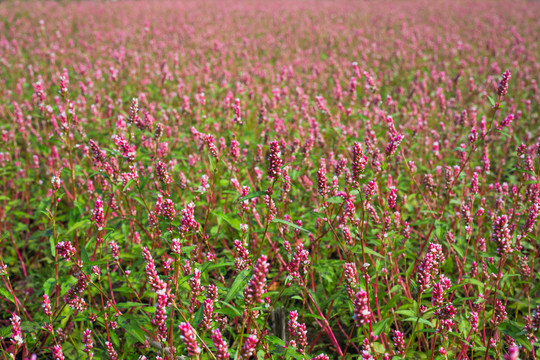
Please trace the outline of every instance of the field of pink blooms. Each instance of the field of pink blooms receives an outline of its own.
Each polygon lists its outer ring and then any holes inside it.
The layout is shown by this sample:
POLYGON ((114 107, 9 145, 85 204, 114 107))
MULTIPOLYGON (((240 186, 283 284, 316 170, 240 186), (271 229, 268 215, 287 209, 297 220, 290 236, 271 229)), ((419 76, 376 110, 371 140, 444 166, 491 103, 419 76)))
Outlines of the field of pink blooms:
POLYGON ((537 227, 540 198, 540 1, 466 1, 209 1, 186 1, 178 2, 3 2, 0 10, 0 359, 200 359, 365 359, 503 359, 540 359, 540 232, 537 227))

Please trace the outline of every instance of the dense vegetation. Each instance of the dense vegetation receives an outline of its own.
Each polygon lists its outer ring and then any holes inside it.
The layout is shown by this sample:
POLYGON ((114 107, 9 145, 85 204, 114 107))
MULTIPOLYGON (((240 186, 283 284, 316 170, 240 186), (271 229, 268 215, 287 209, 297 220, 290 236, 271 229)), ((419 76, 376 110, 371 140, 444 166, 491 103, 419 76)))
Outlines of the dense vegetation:
POLYGON ((227 2, 0 3, 0 316, 1 356, 6 359, 198 359, 402 359, 536 359, 540 321, 540 271, 537 219, 540 202, 540 97, 537 84, 540 73, 540 4, 531 2, 451 1, 364 2, 350 1, 253 2, 244 0, 227 2))

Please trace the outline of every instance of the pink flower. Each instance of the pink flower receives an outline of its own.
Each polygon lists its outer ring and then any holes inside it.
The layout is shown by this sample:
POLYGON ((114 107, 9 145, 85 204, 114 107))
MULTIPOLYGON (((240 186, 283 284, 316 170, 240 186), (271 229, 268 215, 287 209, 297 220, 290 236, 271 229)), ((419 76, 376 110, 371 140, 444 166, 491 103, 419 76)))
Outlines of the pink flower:
POLYGON ((21 320, 19 316, 14 313, 13 312, 11 319, 10 319, 12 327, 12 335, 11 337, 13 341, 17 346, 21 346, 22 345, 24 341, 23 340, 22 334, 20 326, 21 326, 21 320))
POLYGON ((104 213, 103 202, 101 199, 97 199, 95 203, 95 206, 91 213, 91 219, 95 224, 98 230, 99 231, 104 230, 103 229, 105 225, 105 220, 104 213))
POLYGON ((326 167, 326 162, 324 158, 322 158, 321 157, 319 170, 317 172, 318 189, 319 195, 323 196, 327 194, 328 192, 328 181, 326 177, 327 170, 326 167))
POLYGON ((228 348, 227 343, 222 338, 222 337, 221 333, 219 329, 216 329, 211 331, 211 335, 210 336, 213 342, 217 352, 215 355, 216 355, 217 360, 227 360, 229 359, 228 348))
POLYGON ((358 326, 372 322, 371 321, 371 312, 369 308, 368 299, 368 293, 361 289, 356 293, 353 303, 354 307, 354 319, 358 326))
POLYGON ((500 82, 497 89, 497 94, 502 97, 506 95, 507 94, 508 84, 511 74, 509 70, 506 70, 503 74, 500 82))
POLYGON ((49 317, 53 316, 52 315, 52 311, 49 297, 47 296, 49 295, 44 294, 43 297, 42 307, 45 314, 49 317))
POLYGON ((64 241, 66 242, 60 242, 56 245, 56 249, 59 256, 66 258, 68 261, 76 252, 76 250, 69 241, 64 241))
POLYGON ((53 347, 53 351, 52 355, 54 360, 64 360, 64 357, 62 349, 60 345, 56 345, 53 347))
POLYGON ((404 336, 400 331, 396 330, 394 330, 393 335, 394 346, 396 350, 396 354, 400 355, 404 355, 405 351, 404 336))
POLYGON ((245 339, 244 344, 242 347, 240 355, 241 359, 246 360, 251 359, 249 358, 255 354, 255 349, 258 342, 258 340, 256 336, 255 335, 251 335, 245 339))
POLYGON ((200 354, 201 350, 197 343, 195 334, 193 329, 189 323, 181 323, 179 326, 181 340, 185 343, 187 350, 189 355, 194 356, 200 354))
POLYGON ((93 354, 92 350, 94 345, 93 344, 91 336, 92 336, 92 332, 90 329, 86 329, 83 333, 83 337, 82 341, 84 345, 83 351, 88 354, 87 355, 90 360, 93 358, 93 354))
POLYGON ((268 173, 268 177, 271 179, 275 179, 281 175, 281 171, 282 161, 280 157, 281 153, 279 147, 278 141, 272 141, 270 144, 270 152, 268 158, 269 162, 268 173))
POLYGON ((261 255, 257 261, 254 267, 253 274, 251 278, 246 285, 244 291, 244 295, 246 307, 253 305, 257 303, 262 303, 263 301, 261 297, 265 291, 266 281, 266 276, 269 270, 269 264, 265 255, 261 255))

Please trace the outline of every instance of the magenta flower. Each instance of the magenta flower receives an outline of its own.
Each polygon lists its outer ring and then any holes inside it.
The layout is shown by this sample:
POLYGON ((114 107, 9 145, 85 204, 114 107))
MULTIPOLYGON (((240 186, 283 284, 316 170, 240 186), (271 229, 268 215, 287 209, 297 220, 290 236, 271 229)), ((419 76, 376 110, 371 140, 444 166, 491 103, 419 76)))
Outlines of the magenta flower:
POLYGON ((211 335, 210 336, 213 342, 216 349, 216 356, 217 360, 228 360, 229 358, 228 347, 226 342, 222 337, 221 333, 219 329, 216 329, 211 331, 211 335))
POLYGON ((371 312, 369 308, 368 297, 368 293, 361 289, 356 293, 353 303, 354 307, 354 319, 358 326, 365 324, 371 323, 371 312))
POLYGON ((254 267, 253 274, 251 278, 246 285, 244 291, 244 295, 246 306, 250 306, 258 303, 262 303, 263 301, 261 298, 265 291, 266 283, 266 277, 268 273, 269 269, 269 264, 265 255, 261 255, 257 261, 254 267))
POLYGON ((507 94, 508 84, 511 74, 509 70, 506 70, 503 74, 500 82, 497 89, 497 94, 501 97, 505 96, 507 94))
POLYGON ((195 334, 193 329, 189 323, 181 323, 179 326, 180 333, 180 337, 186 346, 189 355, 194 356, 200 354, 201 350, 197 342, 195 334))
POLYGON ((279 145, 277 141, 272 141, 270 144, 270 151, 268 157, 269 162, 268 171, 268 177, 271 179, 275 179, 281 175, 281 171, 282 161, 280 157, 281 155, 279 145))

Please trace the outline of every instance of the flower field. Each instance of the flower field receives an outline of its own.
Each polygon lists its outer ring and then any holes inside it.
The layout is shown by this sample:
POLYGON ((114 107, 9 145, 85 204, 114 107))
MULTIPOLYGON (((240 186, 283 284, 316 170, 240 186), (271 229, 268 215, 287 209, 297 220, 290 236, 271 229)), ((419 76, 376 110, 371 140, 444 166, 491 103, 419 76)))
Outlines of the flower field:
POLYGON ((537 226, 540 207, 540 3, 532 1, 333 1, 319 0, 260 2, 246 0, 188 1, 0 2, 0 359, 244 359, 506 359, 536 359, 540 349, 540 233, 537 226))

